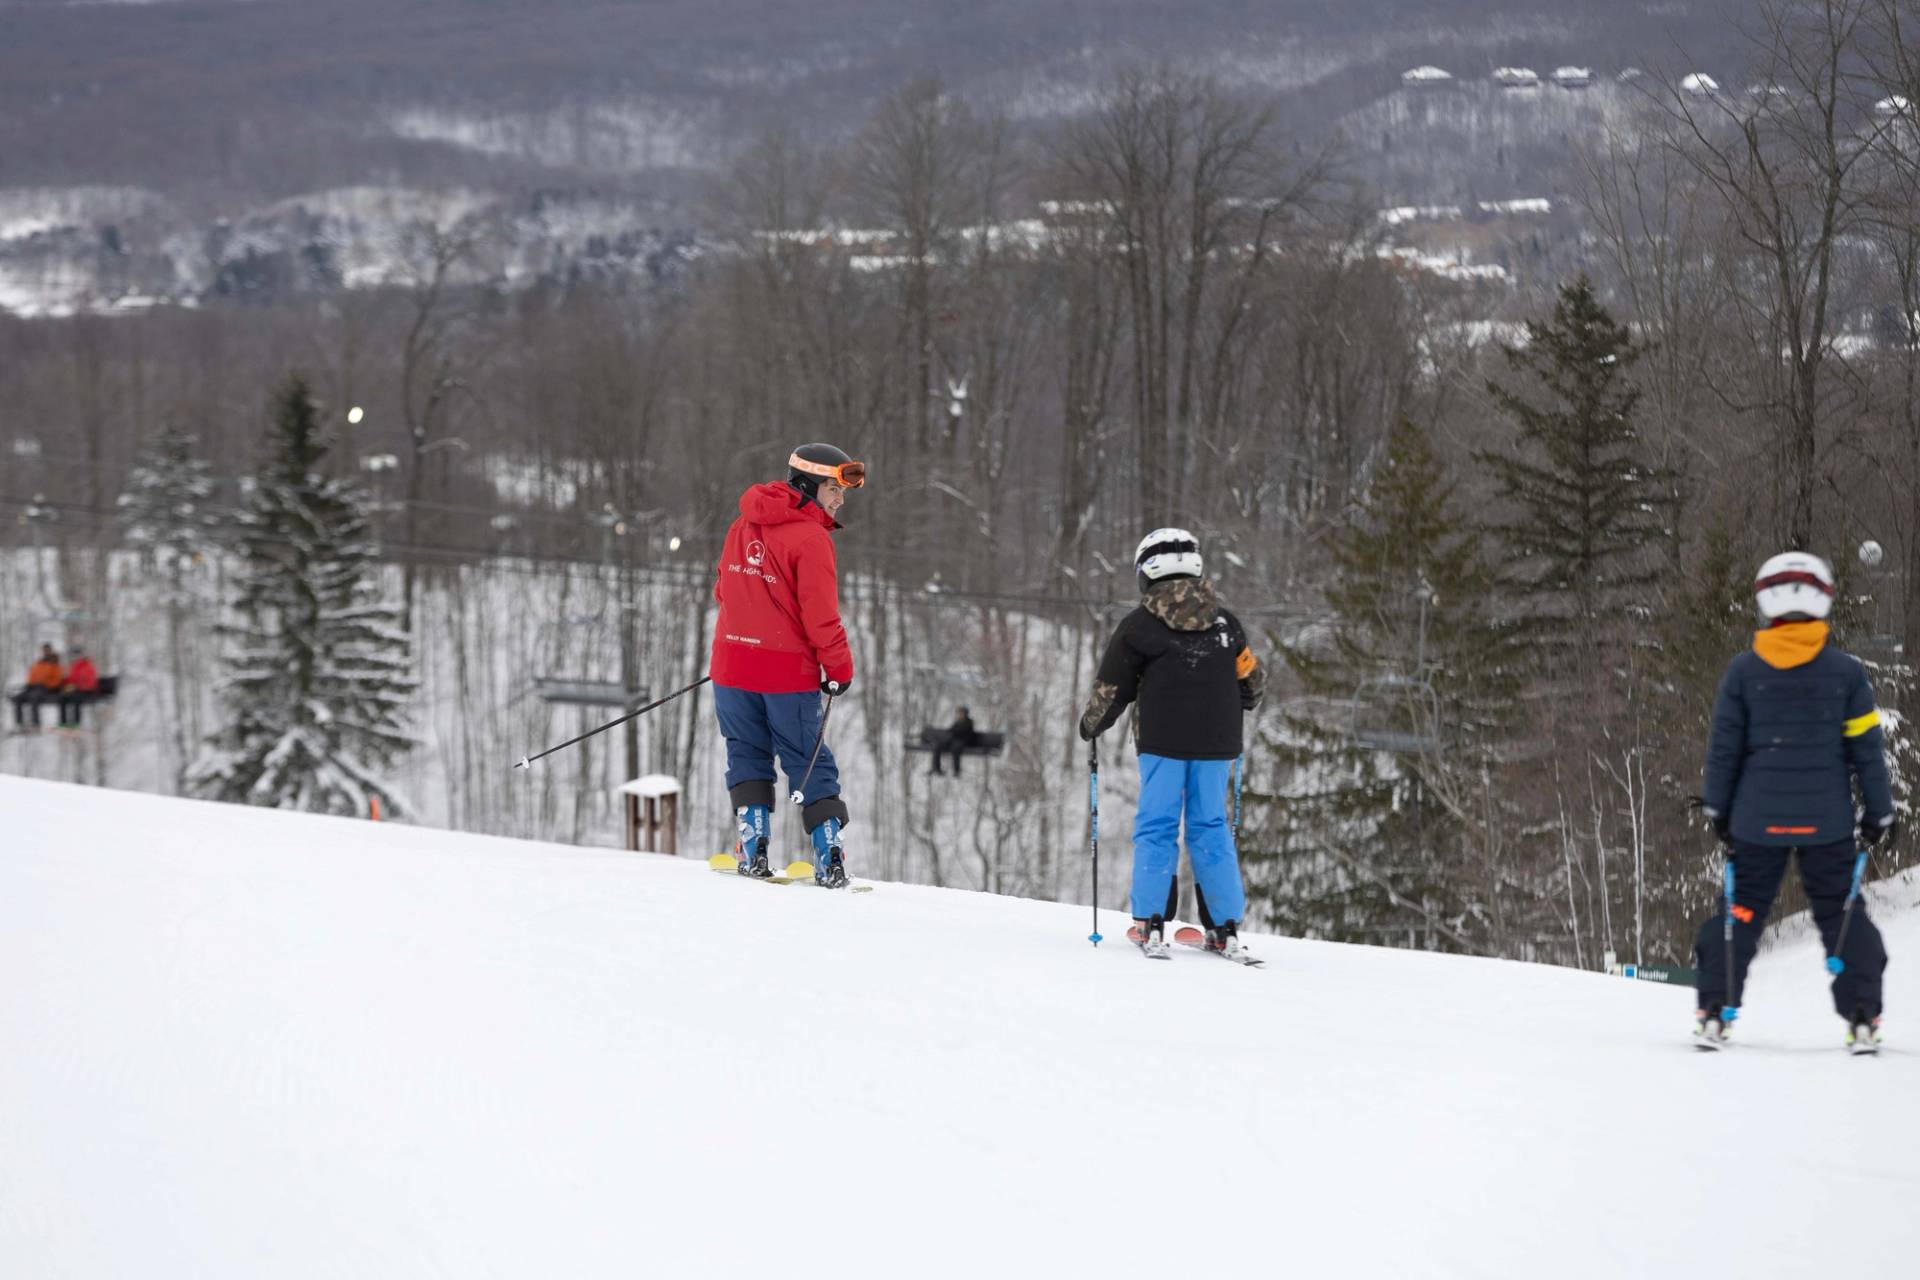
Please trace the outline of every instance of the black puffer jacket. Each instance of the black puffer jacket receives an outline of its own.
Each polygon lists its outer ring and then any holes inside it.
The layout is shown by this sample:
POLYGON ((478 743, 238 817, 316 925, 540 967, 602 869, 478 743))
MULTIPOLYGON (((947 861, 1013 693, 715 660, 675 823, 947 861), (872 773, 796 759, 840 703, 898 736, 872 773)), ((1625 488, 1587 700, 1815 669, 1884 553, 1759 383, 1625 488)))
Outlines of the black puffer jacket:
POLYGON ((1257 705, 1264 692, 1265 673, 1252 652, 1239 619, 1218 605, 1214 587, 1208 579, 1180 578, 1153 583, 1140 605, 1123 620, 1110 641, 1098 671, 1095 691, 1081 719, 1080 736, 1089 740, 1112 726, 1129 704, 1137 702, 1136 746, 1143 753, 1178 759, 1232 759, 1243 753, 1242 712, 1257 705))

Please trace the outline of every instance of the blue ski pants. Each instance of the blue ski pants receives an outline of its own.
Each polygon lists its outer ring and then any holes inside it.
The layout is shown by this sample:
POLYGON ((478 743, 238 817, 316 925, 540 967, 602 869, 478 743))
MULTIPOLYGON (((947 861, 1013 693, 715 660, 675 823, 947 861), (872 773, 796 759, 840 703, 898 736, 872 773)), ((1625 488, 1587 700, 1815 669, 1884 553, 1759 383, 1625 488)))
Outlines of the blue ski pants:
POLYGON ((1139 755, 1141 785, 1133 832, 1132 914, 1141 920, 1163 912, 1177 871, 1183 814, 1187 841, 1195 878, 1215 922, 1240 922, 1245 912, 1245 896, 1228 817, 1233 760, 1183 760, 1143 753, 1139 755))
MULTIPOLYGON (((761 781, 771 784, 776 777, 774 759, 776 752, 791 789, 799 786, 820 731, 822 696, 818 691, 765 694, 714 684, 714 703, 727 749, 726 782, 730 792, 743 783, 761 781)), ((805 807, 840 793, 837 766, 830 748, 823 743, 802 797, 805 807)))

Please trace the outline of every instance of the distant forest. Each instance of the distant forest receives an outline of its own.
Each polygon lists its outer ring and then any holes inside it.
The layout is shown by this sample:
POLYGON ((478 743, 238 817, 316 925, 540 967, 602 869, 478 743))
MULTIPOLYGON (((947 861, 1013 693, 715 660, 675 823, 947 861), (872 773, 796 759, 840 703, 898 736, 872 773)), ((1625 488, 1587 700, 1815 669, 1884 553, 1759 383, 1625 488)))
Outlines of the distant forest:
POLYGON ((206 211, 237 198, 273 197, 363 181, 522 187, 573 181, 638 181, 655 197, 685 191, 671 166, 567 147, 542 155, 473 150, 431 129, 394 128, 396 113, 433 109, 473 117, 550 114, 607 103, 634 103, 693 122, 699 141, 693 168, 715 168, 774 120, 830 140, 848 136, 887 93, 915 75, 936 74, 959 95, 1043 118, 1083 111, 1117 65, 1161 58, 1209 72, 1248 91, 1275 96, 1296 130, 1315 131, 1394 88, 1404 67, 1434 60, 1475 78, 1508 61, 1550 68, 1568 60, 1610 70, 1667 49, 1733 76, 1745 54, 1716 1, 1602 7, 1576 0, 1278 0, 987 0, 961 5, 895 0, 607 3, 603 0, 343 0, 70 5, 51 0, 0 0, 0 188, 99 182, 144 186, 206 211))

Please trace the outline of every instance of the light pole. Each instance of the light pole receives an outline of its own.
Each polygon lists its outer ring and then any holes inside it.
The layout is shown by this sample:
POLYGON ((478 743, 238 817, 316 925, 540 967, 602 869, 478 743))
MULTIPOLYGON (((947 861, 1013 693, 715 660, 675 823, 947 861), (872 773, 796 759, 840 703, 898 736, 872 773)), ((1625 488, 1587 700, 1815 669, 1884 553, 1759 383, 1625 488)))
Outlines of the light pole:
MULTIPOLYGON (((630 515, 622 514, 610 501, 595 519, 603 528, 603 557, 616 574, 621 688, 629 703, 629 710, 639 702, 641 689, 633 565, 626 538, 633 533, 645 538, 645 526, 663 516, 663 511, 637 512, 630 515), (617 564, 612 549, 617 538, 621 549, 617 564)), ((640 777, 639 720, 627 721, 623 731, 626 775, 629 780, 640 777)))

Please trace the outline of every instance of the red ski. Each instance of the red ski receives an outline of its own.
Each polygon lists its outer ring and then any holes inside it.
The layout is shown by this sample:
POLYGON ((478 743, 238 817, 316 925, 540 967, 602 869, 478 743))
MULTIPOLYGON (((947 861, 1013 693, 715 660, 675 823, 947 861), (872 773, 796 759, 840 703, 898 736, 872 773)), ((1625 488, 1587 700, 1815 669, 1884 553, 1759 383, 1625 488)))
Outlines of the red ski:
POLYGON ((1238 958, 1227 955, 1221 948, 1209 944, 1205 934, 1201 929, 1190 926, 1183 926, 1176 930, 1173 937, 1174 942, 1220 956, 1248 967, 1259 967, 1264 964, 1263 960, 1249 956, 1238 958))

